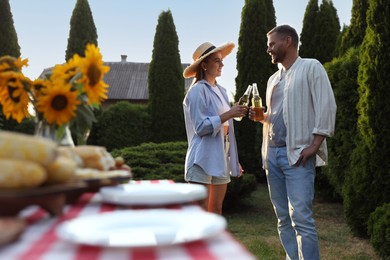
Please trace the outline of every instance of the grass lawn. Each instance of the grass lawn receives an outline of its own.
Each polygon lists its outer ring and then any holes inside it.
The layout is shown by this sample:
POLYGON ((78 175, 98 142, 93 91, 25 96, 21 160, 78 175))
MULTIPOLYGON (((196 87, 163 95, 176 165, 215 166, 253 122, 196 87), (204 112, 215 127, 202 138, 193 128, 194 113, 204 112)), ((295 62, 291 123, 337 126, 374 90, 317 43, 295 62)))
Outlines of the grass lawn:
MULTIPOLYGON (((228 230, 252 252, 259 259, 285 259, 285 253, 280 243, 276 228, 276 218, 268 196, 267 186, 261 183, 250 198, 242 200, 239 205, 235 205, 225 209, 223 214, 228 222, 228 230)), ((346 223, 343 216, 343 209, 341 204, 333 203, 325 203, 317 201, 314 204, 314 212, 319 238, 321 259, 326 260, 338 260, 342 259, 349 260, 356 259, 363 260, 380 259, 375 253, 368 240, 357 238, 352 236, 346 223)))

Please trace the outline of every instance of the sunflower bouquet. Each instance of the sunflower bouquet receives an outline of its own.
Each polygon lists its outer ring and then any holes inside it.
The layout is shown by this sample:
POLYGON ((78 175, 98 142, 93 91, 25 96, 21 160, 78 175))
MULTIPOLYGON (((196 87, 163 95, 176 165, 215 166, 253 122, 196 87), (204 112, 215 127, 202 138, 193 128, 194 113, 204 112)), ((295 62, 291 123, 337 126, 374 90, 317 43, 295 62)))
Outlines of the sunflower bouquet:
POLYGON ((75 54, 72 59, 63 64, 57 64, 51 71, 42 78, 31 80, 22 73, 22 68, 28 65, 28 60, 24 59, 7 56, 0 57, 0 103, 2 107, 2 111, 7 119, 12 118, 20 123, 24 119, 30 117, 35 117, 38 123, 48 126, 55 131, 55 136, 58 141, 65 135, 65 130, 69 127, 76 136, 78 144, 84 143, 84 136, 92 126, 92 123, 96 121, 93 110, 100 107, 102 103, 107 97, 108 86, 103 80, 105 74, 109 71, 109 67, 104 65, 102 60, 102 56, 98 48, 92 44, 87 44, 84 57, 75 54))

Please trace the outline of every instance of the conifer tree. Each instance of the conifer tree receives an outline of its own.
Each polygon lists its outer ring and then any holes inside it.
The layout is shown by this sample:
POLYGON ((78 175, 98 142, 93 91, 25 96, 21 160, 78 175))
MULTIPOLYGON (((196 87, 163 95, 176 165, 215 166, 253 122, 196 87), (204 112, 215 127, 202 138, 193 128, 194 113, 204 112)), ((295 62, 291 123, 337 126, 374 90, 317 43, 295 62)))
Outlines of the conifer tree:
POLYGON ((323 0, 320 7, 318 7, 318 0, 310 0, 306 8, 301 35, 301 44, 299 53, 302 58, 316 58, 322 63, 330 61, 333 57, 335 53, 336 45, 340 32, 340 24, 337 12, 331 0, 323 0))
POLYGON ((317 30, 314 36, 316 51, 314 58, 318 59, 321 63, 325 63, 331 61, 334 56, 336 47, 337 40, 340 34, 340 22, 335 8, 332 1, 328 0, 323 0, 318 13, 315 24, 317 30))
MULTIPOLYGON (((235 100, 237 101, 244 92, 248 85, 256 82, 261 96, 265 103, 265 93, 267 80, 273 73, 276 69, 276 66, 272 64, 269 56, 266 52, 267 48, 267 40, 266 33, 276 25, 275 11, 273 5, 272 0, 246 0, 241 15, 241 23, 238 43, 237 62, 237 66, 238 74, 236 78, 236 89, 235 100)), ((244 117, 242 121, 235 123, 235 132, 237 140, 240 163, 247 173, 261 173, 261 157, 260 150, 262 133, 260 124, 255 123, 244 117)))
POLYGON ((13 18, 9 2, 9 0, 0 0, 0 57, 7 55, 12 56, 17 58, 21 55, 20 51, 20 47, 18 43, 18 39, 14 24, 13 18))
POLYGON ((96 28, 94 22, 92 12, 89 5, 88 0, 77 0, 70 22, 70 29, 67 48, 65 58, 66 62, 67 61, 72 58, 75 53, 81 56, 84 56, 85 48, 88 43, 98 45, 97 40, 98 37, 96 28))
MULTIPOLYGON (((14 24, 13 18, 9 2, 9 0, 0 0, 0 57, 5 56, 12 56, 17 58, 21 55, 20 51, 20 47, 18 43, 18 39, 14 24)), ((1 130, 6 122, 5 117, 2 112, 2 108, 0 104, 0 128, 1 130)))
POLYGON ((171 11, 169 10, 162 12, 159 16, 154 39, 152 58, 149 68, 148 80, 149 90, 149 110, 151 114, 153 141, 158 143, 172 141, 185 140, 185 131, 184 118, 182 104, 184 97, 184 79, 182 75, 183 69, 181 65, 180 56, 178 46, 179 42, 171 11))
POLYGON ((390 161, 388 157, 390 153, 390 124, 388 118, 390 111, 389 99, 390 95, 390 84, 388 78, 388 73, 390 69, 390 27, 390 2, 386 0, 370 0, 367 15, 367 30, 362 44, 360 56, 361 61, 358 74, 359 94, 358 110, 359 114, 358 123, 358 133, 351 163, 351 170, 347 177, 344 189, 344 206, 347 222, 355 234, 361 236, 367 236, 367 223, 370 215, 377 207, 390 202, 390 161))
POLYGON ((317 48, 314 34, 315 36, 317 32, 316 20, 319 9, 318 4, 318 0, 309 0, 308 4, 305 11, 303 22, 302 30, 300 36, 300 40, 301 44, 299 50, 299 55, 304 58, 312 58, 316 56, 316 50, 317 48))
POLYGON ((350 47, 359 47, 362 43, 364 38, 367 25, 366 18, 366 14, 368 9, 369 1, 365 0, 353 0, 353 4, 351 14, 350 26, 346 28, 345 34, 342 35, 341 41, 341 45, 338 51, 339 55, 343 55, 350 47))

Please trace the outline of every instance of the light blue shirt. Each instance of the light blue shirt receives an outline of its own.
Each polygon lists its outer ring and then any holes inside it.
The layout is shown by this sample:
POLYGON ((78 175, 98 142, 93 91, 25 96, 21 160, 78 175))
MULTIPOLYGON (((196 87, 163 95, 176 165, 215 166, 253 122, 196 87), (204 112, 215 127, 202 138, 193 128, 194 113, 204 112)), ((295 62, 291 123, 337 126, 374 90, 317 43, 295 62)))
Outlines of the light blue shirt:
POLYGON ((220 119, 218 106, 223 106, 223 102, 229 103, 226 91, 223 87, 217 84, 217 86, 221 92, 225 100, 223 100, 211 89, 212 87, 204 79, 191 86, 184 99, 183 104, 184 113, 188 144, 188 148, 185 163, 185 173, 187 173, 188 169, 195 164, 199 165, 208 175, 219 177, 227 177, 230 172, 230 176, 239 176, 239 165, 235 135, 234 134, 233 120, 229 118, 229 149, 228 154, 230 158, 226 158, 224 147, 223 125, 220 119))

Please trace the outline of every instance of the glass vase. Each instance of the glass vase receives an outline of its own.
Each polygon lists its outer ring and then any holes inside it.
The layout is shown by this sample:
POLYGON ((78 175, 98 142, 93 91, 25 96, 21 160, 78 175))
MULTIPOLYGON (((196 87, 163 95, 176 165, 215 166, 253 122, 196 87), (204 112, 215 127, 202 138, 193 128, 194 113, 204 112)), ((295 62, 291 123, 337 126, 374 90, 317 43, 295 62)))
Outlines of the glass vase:
POLYGON ((43 121, 39 121, 36 125, 35 131, 35 135, 50 139, 56 142, 58 145, 63 146, 75 146, 69 127, 69 125, 65 125, 63 129, 60 129, 54 125, 48 124, 47 122, 43 121))

